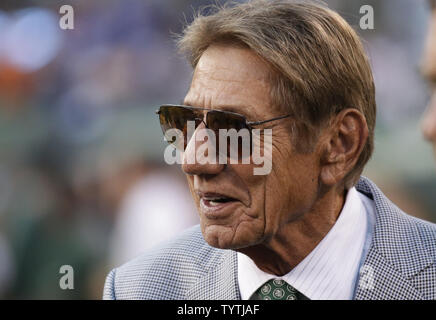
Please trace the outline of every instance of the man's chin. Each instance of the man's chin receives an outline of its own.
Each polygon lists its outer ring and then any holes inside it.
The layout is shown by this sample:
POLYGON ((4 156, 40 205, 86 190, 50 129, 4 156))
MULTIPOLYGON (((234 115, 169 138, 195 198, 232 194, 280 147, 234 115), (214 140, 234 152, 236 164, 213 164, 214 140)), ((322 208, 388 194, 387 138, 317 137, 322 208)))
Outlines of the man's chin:
POLYGON ((255 245, 257 241, 249 238, 245 235, 244 237, 240 237, 241 235, 230 226, 214 225, 208 225, 206 226, 202 226, 202 230, 203 236, 205 240, 210 246, 221 249, 228 249, 235 250, 248 247, 255 245))

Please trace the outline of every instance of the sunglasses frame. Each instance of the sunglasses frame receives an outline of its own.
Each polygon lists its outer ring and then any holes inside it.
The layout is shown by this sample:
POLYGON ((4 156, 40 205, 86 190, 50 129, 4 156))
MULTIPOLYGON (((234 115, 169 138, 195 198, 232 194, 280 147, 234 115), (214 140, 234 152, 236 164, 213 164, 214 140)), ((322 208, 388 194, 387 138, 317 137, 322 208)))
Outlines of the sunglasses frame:
MULTIPOLYGON (((270 122, 279 120, 287 118, 291 116, 290 114, 273 118, 267 120, 257 121, 247 121, 246 117, 245 116, 235 112, 204 108, 191 106, 182 105, 170 104, 164 104, 166 105, 161 105, 159 109, 155 111, 158 116, 161 112, 160 108, 165 107, 178 107, 190 110, 204 111, 206 110, 224 113, 231 114, 241 117, 245 121, 245 125, 247 129, 251 131, 252 127, 270 122)), ((204 118, 200 120, 206 125, 205 126, 207 127, 207 118, 206 119, 206 123, 204 118)), ((200 119, 195 118, 194 120, 198 120, 200 119)), ((207 117, 207 113, 206 116, 207 117)))

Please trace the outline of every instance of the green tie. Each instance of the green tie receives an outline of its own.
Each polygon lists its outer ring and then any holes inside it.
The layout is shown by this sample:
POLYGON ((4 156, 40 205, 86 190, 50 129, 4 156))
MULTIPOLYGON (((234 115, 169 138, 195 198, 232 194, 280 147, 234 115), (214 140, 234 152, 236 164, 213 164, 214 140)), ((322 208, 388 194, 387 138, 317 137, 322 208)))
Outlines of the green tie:
POLYGON ((280 279, 273 279, 268 281, 264 284, 256 291, 254 295, 253 295, 255 299, 260 300, 297 300, 298 295, 298 291, 286 282, 280 279))

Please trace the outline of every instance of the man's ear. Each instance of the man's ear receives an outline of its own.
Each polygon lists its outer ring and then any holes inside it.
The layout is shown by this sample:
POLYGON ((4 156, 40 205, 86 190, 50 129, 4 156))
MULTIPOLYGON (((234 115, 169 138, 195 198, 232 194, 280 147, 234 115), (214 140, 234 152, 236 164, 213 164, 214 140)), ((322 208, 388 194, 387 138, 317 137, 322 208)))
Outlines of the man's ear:
POLYGON ((342 181, 345 177, 354 167, 364 147, 368 137, 368 129, 366 120, 362 113, 358 110, 349 108, 342 111, 333 118, 329 123, 330 125, 325 128, 322 140, 321 163, 320 179, 323 184, 327 186, 333 186, 342 181))

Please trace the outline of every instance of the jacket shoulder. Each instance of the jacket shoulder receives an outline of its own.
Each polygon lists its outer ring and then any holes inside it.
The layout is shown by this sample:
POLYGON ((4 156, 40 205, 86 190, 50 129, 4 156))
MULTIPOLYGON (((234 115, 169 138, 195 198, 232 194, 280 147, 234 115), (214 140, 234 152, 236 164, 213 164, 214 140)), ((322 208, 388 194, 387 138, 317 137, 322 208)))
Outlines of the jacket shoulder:
POLYGON ((416 251, 409 254, 413 261, 422 261, 421 267, 419 272, 410 273, 409 280, 413 285, 421 294, 424 299, 436 300, 436 224, 413 217, 408 216, 409 223, 414 226, 413 237, 409 236, 408 238, 420 244, 422 248, 421 255, 418 256, 417 252, 419 252, 418 247, 416 251))
MULTIPOLYGON (((374 265, 381 264, 378 268, 378 272, 383 275, 382 285, 379 291, 390 294, 382 297, 390 297, 396 293, 388 288, 401 278, 401 285, 411 285, 417 295, 425 299, 436 299, 436 224, 409 215, 401 210, 386 197, 373 182, 362 176, 356 188, 372 199, 375 205, 375 225, 373 231, 371 248, 365 263, 374 265), (391 277, 395 274, 397 280, 391 277)), ((401 298, 412 298, 404 293, 401 298)))
POLYGON ((433 258, 433 263, 436 264, 436 224, 414 217, 408 216, 411 224, 415 225, 417 231, 417 235, 430 256, 433 258))
POLYGON ((106 280, 103 299, 156 299, 160 300, 171 299, 184 299, 186 291, 196 282, 198 278, 219 260, 223 251, 212 247, 205 242, 199 226, 197 225, 185 231, 177 237, 156 247, 119 267, 112 270, 109 274, 106 280))
POLYGON ((418 218, 410 215, 404 212, 389 200, 378 188, 372 181, 362 176, 357 186, 358 190, 374 200, 376 212, 376 236, 377 240, 382 240, 390 242, 388 246, 398 246, 404 249, 412 247, 416 250, 415 245, 422 246, 428 254, 432 256, 436 263, 436 224, 418 218))

